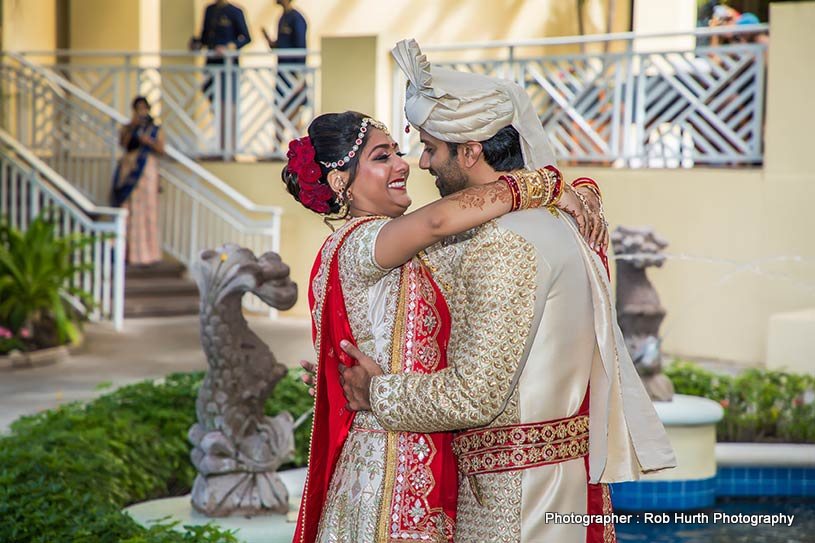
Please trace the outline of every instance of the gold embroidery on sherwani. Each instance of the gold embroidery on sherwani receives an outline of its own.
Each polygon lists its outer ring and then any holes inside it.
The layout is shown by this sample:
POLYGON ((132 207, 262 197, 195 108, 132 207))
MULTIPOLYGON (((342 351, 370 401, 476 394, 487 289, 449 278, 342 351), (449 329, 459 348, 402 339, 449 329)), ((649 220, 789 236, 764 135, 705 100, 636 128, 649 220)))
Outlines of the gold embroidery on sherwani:
POLYGON ((456 543, 518 543, 521 539, 521 496, 522 471, 476 475, 483 497, 484 505, 479 504, 470 490, 467 478, 461 477, 459 485, 459 498, 455 540, 456 543))
POLYGON ((537 265, 535 248, 519 235, 488 223, 469 243, 462 259, 459 280, 465 293, 464 307, 455 312, 455 316, 467 322, 453 325, 456 331, 468 331, 469 337, 459 335, 451 340, 447 356, 453 367, 430 375, 381 376, 375 379, 371 389, 371 401, 374 412, 384 427, 416 432, 443 431, 487 425, 494 420, 512 391, 510 385, 524 351, 534 312, 537 265))
MULTIPOLYGON (((472 239, 451 246, 427 251, 433 264, 442 263, 446 254, 461 255, 457 265, 438 266, 441 274, 455 273, 451 292, 444 292, 454 320, 448 353, 449 369, 430 375, 377 376, 371 388, 371 402, 375 413, 384 427, 417 432, 438 431, 490 425, 505 425, 519 423, 518 390, 509 388, 523 354, 534 315, 537 274, 536 248, 518 234, 499 227, 493 222, 477 230, 472 239)), ((521 472, 475 475, 485 504, 478 504, 465 477, 460 479, 456 541, 469 543, 496 542, 516 542, 520 540, 521 472)))

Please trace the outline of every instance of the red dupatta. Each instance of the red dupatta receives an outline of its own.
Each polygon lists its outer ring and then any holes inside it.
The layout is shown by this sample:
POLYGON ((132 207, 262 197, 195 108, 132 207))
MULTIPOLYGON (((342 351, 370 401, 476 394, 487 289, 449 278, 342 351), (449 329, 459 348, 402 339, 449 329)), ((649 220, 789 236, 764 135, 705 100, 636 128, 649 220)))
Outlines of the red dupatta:
MULTIPOLYGON (((344 338, 355 344, 345 305, 339 271, 339 251, 343 243, 356 228, 375 218, 371 217, 350 222, 327 239, 318 255, 311 273, 309 300, 312 316, 312 334, 318 357, 315 401, 308 471, 293 543, 313 543, 316 539, 332 476, 354 419, 354 413, 346 409, 346 400, 339 381, 338 364, 353 365, 355 361, 338 346, 344 338)), ((452 433, 421 434, 402 432, 387 432, 383 501, 378 522, 378 541, 414 539, 421 540, 442 530, 447 541, 452 541, 457 497, 457 466, 451 447, 452 433)), ((401 267, 400 292, 391 358, 391 373, 408 372, 428 373, 446 367, 446 353, 450 332, 451 319, 444 297, 427 270, 415 259, 401 267)))

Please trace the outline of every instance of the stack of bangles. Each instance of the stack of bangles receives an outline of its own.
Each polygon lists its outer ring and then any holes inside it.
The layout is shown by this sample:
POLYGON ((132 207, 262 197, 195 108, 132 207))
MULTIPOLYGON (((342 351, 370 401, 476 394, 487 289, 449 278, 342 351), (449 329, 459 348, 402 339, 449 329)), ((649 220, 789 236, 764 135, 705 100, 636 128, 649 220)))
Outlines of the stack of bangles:
POLYGON ((557 205, 563 193, 563 180, 561 172, 553 166, 547 166, 534 171, 519 170, 503 175, 499 179, 507 183, 512 195, 512 204, 511 211, 543 207, 552 207, 557 205))

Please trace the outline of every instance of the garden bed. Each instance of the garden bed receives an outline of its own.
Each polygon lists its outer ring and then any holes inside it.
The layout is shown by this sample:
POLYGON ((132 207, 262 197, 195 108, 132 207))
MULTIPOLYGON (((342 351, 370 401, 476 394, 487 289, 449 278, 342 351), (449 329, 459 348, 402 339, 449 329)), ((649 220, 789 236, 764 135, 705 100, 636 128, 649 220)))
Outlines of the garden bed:
MULTIPOLYGON (((48 543, 78 541, 85 543, 108 543, 235 542, 234 537, 213 527, 189 527, 181 534, 167 524, 143 528, 120 510, 127 505, 146 500, 189 493, 195 473, 189 458, 190 446, 185 435, 195 420, 195 399, 204 373, 189 374, 172 374, 159 383, 144 382, 122 388, 87 404, 74 403, 16 421, 11 428, 11 435, 0 438, 0 541, 19 543, 48 543)), ((296 418, 312 406, 312 400, 293 372, 279 384, 266 406, 270 415, 285 409, 296 418)), ((289 467, 306 465, 309 425, 300 426, 296 434, 296 453, 289 467)))
POLYGON ((717 442, 789 443, 815 443, 815 376, 751 368, 735 376, 716 373, 704 369, 690 362, 676 361, 666 368, 665 373, 672 381, 677 393, 704 397, 719 402, 724 409, 724 417, 717 427, 717 442))

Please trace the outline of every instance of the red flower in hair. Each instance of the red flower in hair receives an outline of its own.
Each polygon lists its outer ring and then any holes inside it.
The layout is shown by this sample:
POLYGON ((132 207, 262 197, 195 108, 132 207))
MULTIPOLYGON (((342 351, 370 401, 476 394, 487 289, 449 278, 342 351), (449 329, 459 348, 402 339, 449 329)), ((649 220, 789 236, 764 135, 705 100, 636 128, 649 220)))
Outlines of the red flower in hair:
MULTIPOLYGON (((314 162, 316 154, 313 146, 308 136, 290 141, 288 149, 287 156, 289 159, 290 166, 297 168, 304 166, 312 162, 314 162)), ((293 169, 292 171, 297 171, 293 169)))
POLYGON ((322 174, 318 165, 313 161, 302 166, 301 167, 298 173, 298 179, 301 185, 306 184, 310 185, 313 184, 317 184, 322 174))
POLYGON ((296 174, 299 186, 299 200, 304 206, 319 213, 326 213, 330 211, 329 201, 335 196, 333 190, 326 184, 318 182, 322 175, 321 169, 315 160, 316 154, 310 139, 307 135, 306 137, 290 141, 287 154, 289 161, 287 166, 288 170, 296 174))
POLYGON ((299 195, 301 203, 305 206, 319 213, 326 213, 330 211, 329 201, 334 197, 334 192, 328 185, 316 183, 317 184, 302 186, 299 195))

